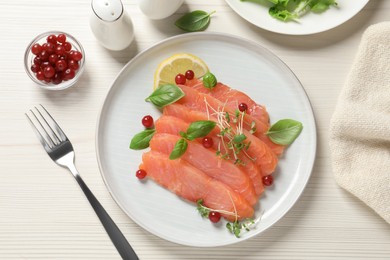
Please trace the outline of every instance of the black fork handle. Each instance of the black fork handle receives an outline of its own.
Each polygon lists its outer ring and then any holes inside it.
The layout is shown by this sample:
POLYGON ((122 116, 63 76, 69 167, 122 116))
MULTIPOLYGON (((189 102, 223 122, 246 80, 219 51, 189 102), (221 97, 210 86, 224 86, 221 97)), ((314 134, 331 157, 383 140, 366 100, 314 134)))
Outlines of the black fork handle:
POLYGON ((124 260, 138 260, 138 257, 122 233, 103 207, 90 190, 80 176, 78 174, 74 176, 96 213, 113 243, 120 255, 124 260))

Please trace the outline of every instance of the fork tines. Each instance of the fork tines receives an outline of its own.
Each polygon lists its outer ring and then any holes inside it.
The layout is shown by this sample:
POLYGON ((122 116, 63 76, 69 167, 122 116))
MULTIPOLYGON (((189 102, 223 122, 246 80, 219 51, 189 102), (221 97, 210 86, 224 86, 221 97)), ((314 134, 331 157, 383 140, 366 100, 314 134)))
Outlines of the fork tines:
POLYGON ((25 114, 32 126, 40 141, 46 150, 52 148, 57 145, 62 141, 68 140, 66 136, 60 127, 46 109, 41 105, 37 106, 39 107, 35 107, 25 114))

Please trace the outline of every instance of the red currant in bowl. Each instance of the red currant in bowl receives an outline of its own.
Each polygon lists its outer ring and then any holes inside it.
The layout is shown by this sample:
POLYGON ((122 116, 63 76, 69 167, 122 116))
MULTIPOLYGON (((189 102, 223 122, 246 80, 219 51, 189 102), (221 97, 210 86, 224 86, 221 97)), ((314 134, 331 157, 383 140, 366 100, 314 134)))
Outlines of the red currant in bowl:
POLYGON ((85 53, 81 44, 71 35, 63 32, 55 31, 48 31, 50 32, 43 33, 34 38, 28 46, 25 52, 24 59, 25 69, 29 77, 42 88, 49 90, 60 90, 68 88, 74 85, 79 79, 84 69, 85 59, 85 53))

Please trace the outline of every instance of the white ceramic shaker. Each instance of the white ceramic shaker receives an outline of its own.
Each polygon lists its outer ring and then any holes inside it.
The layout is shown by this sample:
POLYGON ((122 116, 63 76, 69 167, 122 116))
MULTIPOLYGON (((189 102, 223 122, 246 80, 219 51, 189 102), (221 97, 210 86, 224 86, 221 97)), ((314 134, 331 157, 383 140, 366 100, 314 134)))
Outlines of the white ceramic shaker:
POLYGON ((121 0, 92 0, 92 13, 90 17, 90 26, 92 31, 99 42, 107 49, 117 51, 122 50, 129 46, 134 38, 134 30, 132 22, 126 11, 125 11, 121 0))
POLYGON ((155 20, 163 19, 168 17, 170 16, 177 11, 179 7, 183 4, 184 0, 139 0, 139 7, 142 12, 149 18, 155 20))

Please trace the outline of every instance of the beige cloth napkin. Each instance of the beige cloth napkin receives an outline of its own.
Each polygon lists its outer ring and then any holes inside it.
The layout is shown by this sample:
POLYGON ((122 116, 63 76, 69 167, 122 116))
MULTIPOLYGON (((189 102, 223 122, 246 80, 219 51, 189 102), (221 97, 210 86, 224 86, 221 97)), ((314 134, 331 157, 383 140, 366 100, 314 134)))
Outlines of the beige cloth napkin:
POLYGON ((341 94, 331 121, 330 130, 330 148, 335 179, 339 185, 353 194, 369 206, 390 224, 390 22, 383 22, 369 27, 364 33, 353 65, 341 94))

